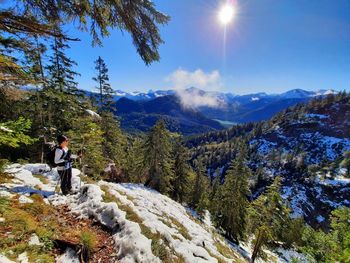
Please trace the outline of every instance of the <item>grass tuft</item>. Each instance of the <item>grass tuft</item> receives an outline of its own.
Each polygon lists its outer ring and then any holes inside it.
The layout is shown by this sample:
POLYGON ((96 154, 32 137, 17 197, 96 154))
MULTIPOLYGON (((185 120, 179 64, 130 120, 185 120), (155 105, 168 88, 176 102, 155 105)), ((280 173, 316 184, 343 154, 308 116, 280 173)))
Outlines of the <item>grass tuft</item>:
POLYGON ((92 252, 96 249, 97 243, 97 237, 95 233, 91 231, 82 231, 80 235, 80 241, 81 245, 87 249, 90 253, 92 252))
POLYGON ((184 238, 188 240, 192 240, 192 238, 189 234, 187 229, 176 219, 174 217, 170 217, 170 219, 172 223, 173 224, 174 224, 179 232, 184 238))
POLYGON ((224 256, 224 257, 229 258, 237 258, 237 257, 234 253, 229 247, 224 245, 220 242, 216 241, 215 244, 215 246, 218 252, 224 256))
POLYGON ((34 216, 27 212, 17 208, 11 208, 3 213, 5 220, 5 225, 10 226, 12 234, 19 238, 26 234, 30 234, 34 232, 38 226, 38 224, 34 216))
POLYGON ((11 180, 15 178, 14 177, 6 173, 0 171, 0 184, 10 183, 13 181, 11 180))
POLYGON ((0 212, 1 214, 5 212, 7 209, 8 211, 8 209, 10 205, 10 200, 8 198, 0 196, 0 212))

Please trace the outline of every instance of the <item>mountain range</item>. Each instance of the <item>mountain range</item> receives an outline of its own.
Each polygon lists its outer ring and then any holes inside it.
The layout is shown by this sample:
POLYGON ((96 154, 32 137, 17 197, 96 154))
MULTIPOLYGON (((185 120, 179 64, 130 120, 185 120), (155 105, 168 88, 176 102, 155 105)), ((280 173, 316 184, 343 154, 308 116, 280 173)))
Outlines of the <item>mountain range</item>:
MULTIPOLYGON (((266 120, 288 107, 307 102, 313 98, 325 96, 329 94, 335 94, 335 90, 329 90, 309 91, 301 89, 295 89, 279 94, 270 94, 262 92, 243 95, 214 91, 206 91, 193 87, 183 90, 160 90, 144 92, 127 92, 120 90, 115 91, 114 99, 116 102, 116 115, 120 118, 122 128, 129 132, 146 132, 154 125, 159 118, 163 118, 167 123, 168 127, 171 131, 182 133, 184 136, 219 130, 230 127, 233 125, 266 120)), ((87 91, 83 91, 89 96, 97 96, 99 94, 87 91)))
POLYGON ((169 90, 161 90, 145 92, 125 92, 120 90, 116 91, 115 95, 117 114, 121 119, 122 128, 129 131, 147 131, 160 117, 167 121, 169 130, 179 132, 185 135, 189 135, 218 130, 237 124, 266 120, 285 108, 301 103, 306 102, 315 97, 336 93, 332 90, 308 91, 300 89, 295 89, 279 94, 268 94, 263 92, 244 95, 236 95, 231 93, 215 92, 209 92, 193 87, 181 91, 169 90))
MULTIPOLYGON (((290 90, 286 92, 278 94, 269 94, 264 92, 254 93, 242 95, 237 95, 233 93, 227 92, 206 91, 193 87, 184 90, 185 93, 191 94, 195 92, 200 94, 201 96, 208 95, 215 98, 219 101, 226 102, 226 103, 240 101, 238 102, 246 103, 252 101, 256 101, 265 98, 293 99, 300 99, 331 94, 335 93, 335 91, 330 89, 329 90, 309 91, 301 89, 296 89, 290 90)), ((150 90, 147 92, 141 92, 137 91, 131 92, 127 92, 120 90, 116 90, 114 97, 117 100, 121 98, 127 98, 133 100, 149 100, 164 96, 170 95, 174 95, 178 93, 176 90, 155 90, 157 91, 150 90)))

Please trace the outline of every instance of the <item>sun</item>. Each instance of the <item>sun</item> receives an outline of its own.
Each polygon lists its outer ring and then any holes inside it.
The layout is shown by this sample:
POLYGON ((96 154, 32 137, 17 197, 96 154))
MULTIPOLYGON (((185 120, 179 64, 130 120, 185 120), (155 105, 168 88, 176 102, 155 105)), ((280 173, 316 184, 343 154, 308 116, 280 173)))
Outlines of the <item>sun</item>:
POLYGON ((225 4, 227 5, 222 6, 218 14, 218 18, 220 22, 222 25, 226 25, 230 23, 234 18, 236 14, 236 9, 234 5, 230 4, 225 4))

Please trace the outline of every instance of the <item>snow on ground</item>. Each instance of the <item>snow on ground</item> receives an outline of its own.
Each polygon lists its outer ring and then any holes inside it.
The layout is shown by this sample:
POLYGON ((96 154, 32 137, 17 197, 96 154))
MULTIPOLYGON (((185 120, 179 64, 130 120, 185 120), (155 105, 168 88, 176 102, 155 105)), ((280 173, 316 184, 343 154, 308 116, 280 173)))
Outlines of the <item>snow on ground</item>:
MULTIPOLYGON (((160 235, 162 241, 169 251, 173 251, 186 262, 218 262, 218 258, 221 262, 234 262, 238 259, 244 262, 244 258, 250 256, 249 248, 235 246, 227 241, 218 234, 213 227, 210 218, 210 214, 206 213, 204 218, 201 222, 198 216, 180 204, 157 192, 141 185, 129 184, 117 184, 101 181, 97 184, 87 184, 81 183, 79 178, 80 170, 73 169, 73 187, 77 190, 81 189, 77 194, 65 196, 55 193, 58 176, 56 169, 51 170, 44 164, 29 164, 25 165, 13 164, 6 167, 6 171, 14 176, 12 182, 0 185, 1 194, 10 196, 14 193, 19 193, 22 199, 28 201, 29 194, 38 193, 46 197, 44 200, 54 205, 67 205, 73 213, 82 218, 87 217, 93 217, 102 224, 112 229, 116 252, 119 261, 123 263, 146 262, 160 262, 161 260, 152 253, 152 241, 143 234, 143 228, 147 228, 152 234, 160 235), (131 212, 124 209, 130 209, 143 222, 139 222, 135 219, 126 216, 131 212), (103 198, 107 193, 117 200, 106 203, 103 198), (42 182, 35 174, 43 175, 47 180, 42 182), (223 253, 220 247, 230 251, 223 253)), ((77 259, 70 251, 67 251, 59 257, 57 262, 68 262, 75 263, 77 259)), ((267 251, 279 262, 288 262, 274 253, 267 251)), ((0 262, 9 262, 4 257, 0 255, 0 262)))
POLYGON ((308 261, 306 257, 304 255, 297 252, 296 251, 288 250, 281 248, 277 248, 279 249, 276 249, 275 253, 279 255, 279 262, 284 263, 294 262, 303 263, 307 263, 308 261))
MULTIPOLYGON (((308 263, 308 261, 304 255, 295 251, 289 249, 285 249, 281 247, 280 247, 272 251, 264 249, 264 251, 267 255, 267 259, 265 260, 261 259, 263 258, 258 258, 254 261, 257 263, 264 263, 268 262, 268 263, 272 262, 277 263, 288 263, 293 262, 304 263, 308 263)), ((239 246, 235 244, 231 243, 232 248, 233 247, 243 255, 244 255, 247 260, 251 258, 253 251, 252 247, 253 247, 252 243, 253 237, 251 237, 245 242, 241 242, 239 246)))
POLYGON ((101 116, 97 113, 91 110, 87 109, 85 110, 86 112, 87 113, 94 118, 99 119, 97 120, 101 119, 101 116))
POLYGON ((325 148, 326 150, 326 156, 331 160, 335 160, 336 156, 337 158, 339 154, 335 149, 338 145, 343 145, 343 151, 345 151, 350 150, 350 140, 345 138, 343 139, 334 137, 326 136, 322 136, 319 141, 325 148))
POLYGON ((257 140, 253 140, 250 142, 250 146, 251 145, 257 144, 258 146, 258 152, 261 154, 267 154, 271 152, 271 149, 274 149, 276 147, 277 143, 273 142, 263 139, 259 139, 257 140))
POLYGON ((320 180, 320 184, 326 185, 329 186, 345 186, 350 184, 350 178, 346 178, 341 176, 338 176, 333 179, 330 179, 320 180))
POLYGON ((29 263, 28 256, 27 257, 27 252, 24 252, 20 254, 17 259, 17 262, 22 263, 29 263))
POLYGON ((14 261, 10 260, 6 257, 0 254, 0 262, 3 263, 16 263, 14 261))
POLYGON ((55 205, 67 204, 73 213, 80 215, 82 217, 93 217, 101 223, 116 232, 113 237, 116 244, 117 255, 120 262, 157 262, 161 261, 152 254, 151 245, 151 241, 141 234, 141 230, 139 225, 126 219, 125 212, 119 209, 116 203, 106 203, 102 201, 103 192, 101 190, 99 186, 92 184, 87 184, 81 187, 80 194, 68 196, 54 195, 49 198, 50 202, 55 205))
POLYGON ((310 202, 306 194, 306 190, 305 186, 299 184, 295 184, 293 187, 287 186, 283 186, 282 189, 282 193, 281 197, 286 200, 288 200, 292 210, 291 218, 303 217, 304 215, 304 211, 305 209, 311 211, 311 210, 315 210, 315 208, 310 202))
POLYGON ((329 115, 320 114, 316 114, 311 113, 303 115, 307 118, 311 118, 322 119, 328 119, 329 117, 329 115))
MULTIPOLYGON (((5 169, 5 172, 13 175, 16 180, 12 180, 12 183, 8 183, 1 185, 8 189, 12 192, 26 194, 31 194, 36 193, 40 194, 45 197, 55 194, 55 189, 58 184, 59 176, 55 168, 51 170, 47 164, 27 164, 23 165, 17 164, 8 165, 5 169), (36 175, 40 175, 47 179, 47 183, 42 182, 36 175)), ((80 171, 77 169, 73 168, 72 173, 72 185, 73 191, 78 191, 80 187, 80 177, 79 179, 80 171)))
POLYGON ((220 254, 215 244, 221 241, 215 240, 211 231, 207 229, 193 219, 182 205, 155 191, 141 185, 129 184, 115 184, 100 181, 99 185, 108 187, 110 193, 116 197, 120 202, 129 207, 143 220, 143 224, 154 233, 160 233, 165 239, 176 253, 184 258, 186 262, 217 262, 217 258, 213 257, 212 254, 226 262, 231 262, 235 259, 229 259, 220 254))
POLYGON ((33 203, 34 201, 26 196, 25 195, 21 195, 18 200, 20 201, 18 202, 23 204, 26 203, 33 203))
POLYGON ((66 249, 65 253, 60 256, 56 259, 56 263, 80 263, 79 257, 78 256, 74 250, 70 248, 69 248, 67 249, 66 249))

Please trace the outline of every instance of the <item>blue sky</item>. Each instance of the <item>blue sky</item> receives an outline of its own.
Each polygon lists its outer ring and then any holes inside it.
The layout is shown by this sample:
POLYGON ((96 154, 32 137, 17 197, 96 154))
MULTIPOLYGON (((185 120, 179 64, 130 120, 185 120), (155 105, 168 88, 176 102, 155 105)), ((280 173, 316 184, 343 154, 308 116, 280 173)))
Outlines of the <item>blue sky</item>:
POLYGON ((94 73, 93 62, 99 55, 105 60, 109 68, 110 79, 113 88, 128 91, 146 91, 150 89, 165 89, 190 85, 195 85, 205 89, 212 89, 239 94, 263 91, 270 93, 276 93, 296 88, 311 90, 325 89, 350 90, 350 0, 237 0, 238 14, 234 21, 228 26, 226 40, 224 42, 224 27, 217 21, 218 8, 226 1, 216 0, 154 0, 159 10, 172 16, 169 24, 161 28, 161 35, 165 42, 160 48, 161 61, 146 66, 136 52, 128 32, 113 31, 110 37, 103 41, 103 47, 91 47, 91 37, 86 33, 76 31, 71 27, 67 28, 69 35, 81 38, 80 42, 72 43, 68 54, 78 62, 78 70, 81 74, 78 80, 80 88, 91 90, 94 84, 91 79, 94 73))

